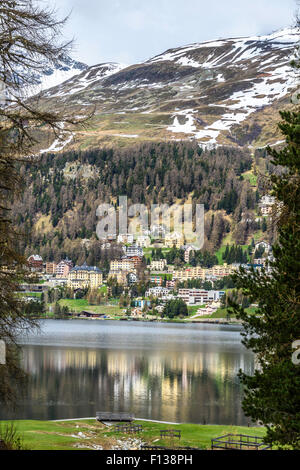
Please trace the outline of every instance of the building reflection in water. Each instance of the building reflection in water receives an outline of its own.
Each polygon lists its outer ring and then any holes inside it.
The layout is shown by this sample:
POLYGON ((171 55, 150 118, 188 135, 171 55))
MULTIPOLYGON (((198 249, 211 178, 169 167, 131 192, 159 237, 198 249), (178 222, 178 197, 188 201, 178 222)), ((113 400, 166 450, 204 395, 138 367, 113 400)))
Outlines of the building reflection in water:
MULTIPOLYGON (((96 410, 115 411, 131 411, 138 417, 169 421, 220 424, 247 424, 248 420, 243 414, 241 407, 242 389, 237 376, 240 369, 252 374, 254 365, 253 356, 242 348, 232 348, 217 344, 193 343, 186 348, 170 343, 162 348, 155 344, 152 349, 134 348, 123 349, 70 347, 28 344, 24 346, 23 361, 25 370, 29 372, 30 376, 25 398, 20 402, 15 418, 51 419, 95 416, 96 410)), ((1 418, 10 416, 2 412, 1 418)))

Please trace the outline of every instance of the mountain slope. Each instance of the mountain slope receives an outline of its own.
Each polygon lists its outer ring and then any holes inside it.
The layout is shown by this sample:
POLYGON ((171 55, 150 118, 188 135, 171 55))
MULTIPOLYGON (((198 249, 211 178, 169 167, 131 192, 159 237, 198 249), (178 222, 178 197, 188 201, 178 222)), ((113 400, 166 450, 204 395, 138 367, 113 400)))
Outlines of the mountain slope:
POLYGON ((81 62, 79 62, 65 55, 61 55, 57 60, 53 67, 46 66, 38 72, 34 72, 33 76, 31 77, 33 85, 29 88, 28 93, 29 95, 33 95, 43 91, 44 90, 54 87, 70 79, 84 70, 88 69, 87 65, 81 62))
POLYGON ((102 64, 88 68, 80 74, 45 92, 43 98, 49 107, 66 106, 79 116, 84 116, 91 107, 95 106, 95 115, 85 129, 77 133, 70 146, 83 148, 125 140, 195 139, 201 144, 219 144, 263 146, 268 143, 273 144, 280 138, 277 133, 278 109, 289 103, 291 93, 298 87, 290 62, 300 37, 295 29, 285 29, 266 36, 221 39, 172 49, 145 62, 126 67, 118 64, 102 64))

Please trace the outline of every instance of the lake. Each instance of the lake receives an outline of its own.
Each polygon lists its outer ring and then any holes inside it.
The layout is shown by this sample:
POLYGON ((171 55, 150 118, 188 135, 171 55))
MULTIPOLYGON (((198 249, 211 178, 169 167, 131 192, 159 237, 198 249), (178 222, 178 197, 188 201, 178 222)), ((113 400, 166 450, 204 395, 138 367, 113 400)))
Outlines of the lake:
POLYGON ((24 395, 13 415, 3 408, 0 411, 0 418, 12 417, 16 419, 53 419, 93 417, 97 411, 131 411, 137 417, 164 421, 235 425, 247 425, 248 421, 241 408, 242 388, 237 375, 239 368, 248 373, 254 373, 254 356, 241 345, 240 326, 223 325, 168 323, 79 320, 46 320, 41 323, 41 330, 18 340, 23 346, 23 367, 30 375, 24 395))

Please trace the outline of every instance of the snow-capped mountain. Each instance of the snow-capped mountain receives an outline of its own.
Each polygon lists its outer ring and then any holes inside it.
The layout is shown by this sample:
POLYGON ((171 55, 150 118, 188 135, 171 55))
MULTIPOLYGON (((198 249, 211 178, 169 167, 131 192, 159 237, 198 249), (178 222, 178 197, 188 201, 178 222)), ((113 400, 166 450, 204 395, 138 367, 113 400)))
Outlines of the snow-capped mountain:
POLYGON ((118 72, 127 66, 122 64, 116 63, 104 63, 84 68, 84 70, 77 74, 74 74, 73 79, 68 81, 67 83, 57 82, 56 85, 55 90, 51 89, 45 96, 64 96, 68 94, 72 95, 78 92, 81 92, 86 88, 91 85, 96 85, 98 81, 113 74, 118 72))
POLYGON ((78 61, 74 60, 68 56, 62 54, 57 60, 53 67, 46 66, 39 71, 40 72, 35 72, 31 78, 32 84, 28 90, 28 94, 33 95, 42 91, 56 86, 71 78, 85 70, 88 69, 88 65, 78 61))
POLYGON ((76 115, 84 115, 91 105, 97 109, 91 125, 92 130, 81 131, 78 139, 81 142, 86 140, 91 145, 123 139, 196 139, 202 144, 225 144, 262 146, 266 143, 275 143, 278 139, 276 123, 279 119, 278 110, 284 104, 288 106, 291 94, 298 87, 297 78, 290 64, 299 40, 298 30, 291 28, 287 28, 265 36, 261 36, 221 39, 194 44, 169 50, 144 62, 126 67, 119 64, 102 64, 90 67, 56 87, 47 90, 44 94, 44 99, 52 106, 63 105, 73 109, 76 115))

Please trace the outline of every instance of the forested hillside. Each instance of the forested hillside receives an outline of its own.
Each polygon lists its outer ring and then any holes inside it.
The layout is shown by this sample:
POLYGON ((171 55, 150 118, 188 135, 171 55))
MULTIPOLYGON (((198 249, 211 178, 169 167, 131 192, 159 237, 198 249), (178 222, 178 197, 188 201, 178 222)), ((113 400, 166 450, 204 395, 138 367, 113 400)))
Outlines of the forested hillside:
MULTIPOLYGON (((66 254, 76 262, 81 262, 87 259, 91 263, 97 263, 103 256, 95 231, 97 222, 96 209, 101 202, 116 202, 119 195, 127 195, 129 203, 143 203, 149 206, 152 203, 164 203, 171 204, 182 201, 204 204, 206 213, 205 220, 205 249, 212 253, 219 248, 225 236, 230 233, 232 242, 240 245, 249 242, 253 234, 261 228, 262 222, 257 213, 257 203, 264 190, 259 177, 255 176, 257 166, 248 149, 221 147, 210 150, 203 150, 196 142, 177 142, 146 143, 124 148, 104 148, 81 152, 67 152, 63 154, 45 154, 34 164, 24 164, 19 168, 25 185, 22 199, 15 204, 14 209, 16 220, 20 229, 26 233, 24 244, 21 248, 28 255, 34 251, 42 255, 44 259, 58 259, 66 254)), ((267 161, 262 154, 257 156, 256 162, 267 161)))

